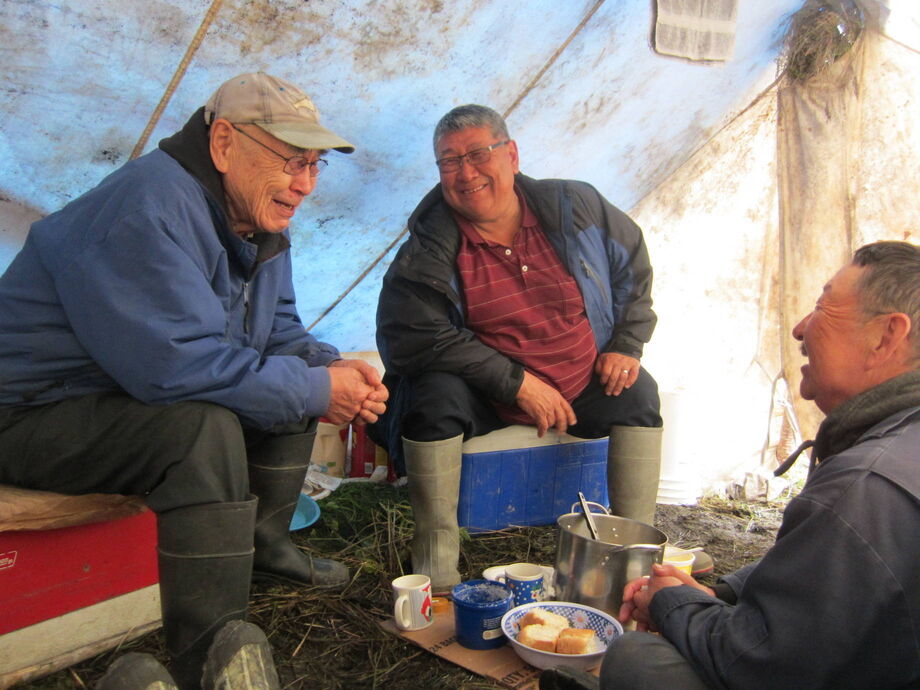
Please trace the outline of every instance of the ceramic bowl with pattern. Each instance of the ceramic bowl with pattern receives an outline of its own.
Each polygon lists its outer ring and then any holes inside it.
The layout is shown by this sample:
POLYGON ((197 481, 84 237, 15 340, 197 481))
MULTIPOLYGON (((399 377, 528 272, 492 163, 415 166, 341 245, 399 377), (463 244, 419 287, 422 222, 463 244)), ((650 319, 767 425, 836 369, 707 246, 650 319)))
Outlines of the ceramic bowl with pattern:
POLYGON ((622 625, 612 616, 598 609, 577 603, 557 602, 534 602, 514 608, 504 615, 500 627, 518 656, 533 667, 543 670, 563 665, 585 670, 593 669, 600 664, 609 644, 623 633, 622 625), (534 649, 517 641, 517 636, 520 630, 520 620, 533 608, 540 608, 555 614, 565 617, 573 628, 589 628, 594 631, 596 639, 595 650, 584 654, 561 654, 534 649))

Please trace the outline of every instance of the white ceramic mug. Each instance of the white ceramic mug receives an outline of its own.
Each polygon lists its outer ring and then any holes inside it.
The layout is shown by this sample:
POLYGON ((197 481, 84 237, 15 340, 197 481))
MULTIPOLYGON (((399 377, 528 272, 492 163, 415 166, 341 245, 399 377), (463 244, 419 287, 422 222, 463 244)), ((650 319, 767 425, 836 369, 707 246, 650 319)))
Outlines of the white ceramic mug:
POLYGON ((400 630, 409 631, 420 630, 431 625, 433 621, 430 578, 420 574, 410 574, 392 580, 392 587, 395 600, 394 607, 394 619, 397 626, 400 630))

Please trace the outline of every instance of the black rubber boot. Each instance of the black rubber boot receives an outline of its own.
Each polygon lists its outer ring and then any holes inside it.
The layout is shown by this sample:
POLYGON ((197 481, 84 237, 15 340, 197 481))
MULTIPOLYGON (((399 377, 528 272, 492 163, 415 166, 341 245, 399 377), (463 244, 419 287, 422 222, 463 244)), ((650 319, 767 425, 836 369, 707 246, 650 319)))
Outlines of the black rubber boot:
POLYGON ((271 648, 265 635, 256 625, 242 621, 230 621, 218 632, 208 652, 203 674, 203 689, 208 690, 279 690, 280 686, 278 675, 273 662, 271 648))
POLYGON ((549 669, 542 672, 539 678, 539 690, 600 690, 599 678, 581 670, 565 666, 560 666, 554 669, 549 669))
POLYGON ((111 664, 106 672, 95 686, 95 690, 176 690, 177 685, 164 666, 150 654, 132 652, 124 655, 111 664))
POLYGON ((254 578, 301 586, 344 587, 349 581, 349 572, 343 564, 329 559, 315 558, 299 550, 290 540, 290 523, 300 495, 311 455, 315 432, 266 438, 248 450, 250 489, 259 499, 255 533, 254 578))
POLYGON ((215 634, 229 621, 245 619, 249 598, 253 557, 253 537, 257 500, 253 498, 247 501, 232 503, 214 503, 181 508, 158 514, 158 552, 161 605, 166 645, 171 657, 170 672, 181 690, 197 690, 200 686, 204 661, 215 634))

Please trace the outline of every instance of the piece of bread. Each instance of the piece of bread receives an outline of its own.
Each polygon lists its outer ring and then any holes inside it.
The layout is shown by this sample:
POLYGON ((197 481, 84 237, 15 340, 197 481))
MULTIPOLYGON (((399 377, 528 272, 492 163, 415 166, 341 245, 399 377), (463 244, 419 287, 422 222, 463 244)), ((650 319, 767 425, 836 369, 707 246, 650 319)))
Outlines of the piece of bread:
POLYGON ((556 652, 557 641, 560 632, 558 628, 539 624, 531 624, 521 628, 516 639, 520 643, 532 648, 549 652, 556 652))
POLYGON ((557 641, 555 653, 566 654, 584 654, 594 652, 596 647, 595 638, 595 633, 589 629, 583 629, 567 628, 560 631, 557 641))
POLYGON ((522 628, 528 625, 543 625, 560 629, 570 627, 570 622, 563 616, 539 607, 535 607, 526 613, 519 621, 519 626, 522 628))

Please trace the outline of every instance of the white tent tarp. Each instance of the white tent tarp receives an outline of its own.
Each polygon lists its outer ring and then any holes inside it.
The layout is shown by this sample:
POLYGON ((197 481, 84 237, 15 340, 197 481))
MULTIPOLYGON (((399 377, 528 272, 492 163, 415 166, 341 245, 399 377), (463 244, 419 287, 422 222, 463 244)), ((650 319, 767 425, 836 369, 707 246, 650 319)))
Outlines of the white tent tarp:
POLYGON ((359 146, 353 157, 334 155, 327 173, 292 225, 298 306, 314 333, 346 350, 374 350, 374 315, 380 280, 413 206, 437 180, 429 138, 434 124, 447 109, 464 102, 482 102, 504 113, 521 150, 523 171, 537 177, 573 177, 589 181, 643 225, 656 271, 655 302, 661 321, 644 361, 674 403, 681 458, 706 484, 762 461, 777 378, 798 368, 788 326, 806 312, 832 265, 863 241, 893 237, 918 241, 916 161, 920 153, 919 12, 916 0, 865 1, 879 25, 853 95, 859 106, 858 121, 850 121, 845 171, 836 164, 806 180, 809 187, 825 189, 834 170, 850 196, 847 226, 812 224, 798 211, 793 238, 829 252, 833 261, 789 268, 789 208, 780 183, 790 162, 777 137, 779 92, 776 62, 789 19, 803 0, 738 0, 734 54, 725 62, 694 62, 661 55, 652 50, 654 16, 648 0, 504 0, 432 0, 207 2, 84 0, 66 4, 35 0, 10 0, 0 6, 0 56, 6 77, 5 97, 0 105, 0 269, 7 264, 23 241, 29 222, 74 198, 128 158, 210 9, 217 8, 144 149, 176 130, 218 84, 238 72, 263 69, 301 84, 314 98, 326 122, 359 146))

